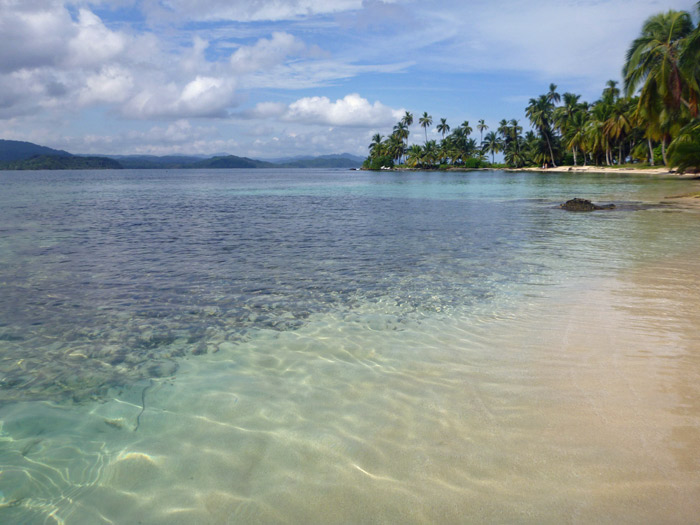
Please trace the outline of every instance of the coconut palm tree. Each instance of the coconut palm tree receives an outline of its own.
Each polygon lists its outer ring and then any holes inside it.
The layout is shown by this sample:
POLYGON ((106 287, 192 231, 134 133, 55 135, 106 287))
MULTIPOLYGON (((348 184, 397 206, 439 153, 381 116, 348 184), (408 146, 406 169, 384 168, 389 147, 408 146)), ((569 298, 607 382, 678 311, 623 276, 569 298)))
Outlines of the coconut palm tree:
MULTIPOLYGON (((537 99, 531 98, 526 109, 526 114, 534 127, 538 130, 542 138, 546 141, 552 166, 556 167, 552 144, 552 122, 554 106, 548 95, 541 95, 537 99)), ((552 88, 556 89, 556 86, 552 84, 550 87, 550 93, 552 92, 552 88)))
POLYGON ((700 169, 700 119, 696 119, 683 128, 676 139, 672 142, 668 150, 668 156, 670 165, 677 168, 680 173, 692 168, 696 170, 700 169))
POLYGON ((629 115, 630 115, 628 99, 617 99, 610 107, 609 115, 604 124, 604 130, 606 134, 618 147, 618 165, 622 164, 623 157, 622 153, 624 137, 631 131, 632 127, 629 115))
POLYGON ((553 116, 553 123, 559 130, 562 136, 566 135, 568 125, 574 114, 580 110, 579 100, 581 96, 567 92, 562 96, 563 104, 559 107, 555 108, 553 116))
POLYGON ((401 120, 401 121, 406 127, 410 127, 413 123, 414 119, 413 114, 408 111, 405 111, 405 113, 401 120))
POLYGON ((445 118, 441 118, 440 120, 440 124, 437 125, 437 131, 442 134, 444 141, 445 134, 450 131, 450 127, 447 123, 447 122, 445 118))
POLYGON ((680 59, 686 40, 694 30, 691 15, 684 11, 670 11, 654 15, 647 19, 643 25, 641 35, 634 40, 627 52, 623 72, 625 91, 628 97, 640 88, 639 105, 649 107, 654 106, 657 100, 661 100, 664 106, 677 111, 683 105, 689 106, 686 89, 690 83, 685 71, 681 68, 680 59))
POLYGON ((484 141, 482 143, 482 148, 485 153, 490 153, 492 156, 492 164, 495 163, 495 154, 501 152, 503 147, 503 143, 496 133, 492 131, 486 134, 484 141))
POLYGON ((482 119, 478 121, 477 128, 479 130, 480 134, 480 143, 483 143, 483 132, 490 128, 484 123, 486 122, 482 119))
POLYGON ((370 156, 376 157, 380 155, 383 142, 383 138, 381 134, 377 133, 372 137, 372 141, 369 146, 370 156))
POLYGON ((464 133, 467 138, 470 134, 471 134, 473 130, 471 126, 469 125, 469 121, 465 120, 461 125, 460 128, 464 133))
POLYGON ((552 103, 552 104, 560 102, 561 98, 560 94, 556 91, 557 87, 557 85, 553 83, 550 83, 549 90, 549 91, 546 96, 548 101, 552 103))
POLYGON ((405 142, 407 143, 409 132, 408 128, 403 119, 397 123, 394 127, 392 136, 396 136, 400 140, 402 144, 405 142))
POLYGON ((439 149, 435 140, 431 140, 426 142, 423 151, 423 163, 431 167, 435 164, 438 158, 439 154, 439 149))
POLYGON ((584 153, 584 167, 586 164, 586 158, 585 154, 586 148, 586 131, 588 124, 588 116, 586 112, 582 110, 579 110, 571 116, 567 125, 565 139, 567 148, 571 148, 573 153, 574 161, 574 165, 577 166, 577 153, 579 149, 584 153))
POLYGON ((509 128, 507 119, 503 119, 499 122, 499 126, 497 130, 498 132, 504 140, 506 140, 508 136, 509 132, 508 130, 509 128))
POLYGON ((433 118, 426 112, 424 112, 422 116, 419 118, 419 122, 420 126, 424 128, 425 134, 425 142, 427 145, 427 128, 431 126, 433 122, 433 118))
POLYGON ((408 148, 407 153, 407 158, 406 163, 411 167, 416 167, 420 165, 422 161, 423 149, 420 145, 414 144, 408 148))

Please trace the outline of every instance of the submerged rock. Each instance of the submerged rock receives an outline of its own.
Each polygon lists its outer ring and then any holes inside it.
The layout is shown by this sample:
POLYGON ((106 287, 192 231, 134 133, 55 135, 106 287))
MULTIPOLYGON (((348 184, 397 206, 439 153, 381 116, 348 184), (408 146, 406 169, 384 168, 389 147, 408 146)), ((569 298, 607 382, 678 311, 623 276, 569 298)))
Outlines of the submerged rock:
POLYGON ((614 204, 602 205, 597 205, 588 200, 579 198, 575 198, 570 200, 565 203, 560 205, 561 208, 571 211, 591 211, 607 209, 612 209, 616 208, 614 204))

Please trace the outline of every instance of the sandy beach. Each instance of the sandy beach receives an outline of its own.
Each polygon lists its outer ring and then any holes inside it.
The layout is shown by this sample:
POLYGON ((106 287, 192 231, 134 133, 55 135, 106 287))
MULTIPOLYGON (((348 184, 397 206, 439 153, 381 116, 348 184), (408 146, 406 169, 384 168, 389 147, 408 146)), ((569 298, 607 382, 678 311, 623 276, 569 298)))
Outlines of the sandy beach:
POLYGON ((664 176, 673 176, 687 178, 697 178, 698 174, 680 174, 666 167, 650 168, 613 167, 597 166, 559 166, 547 168, 530 167, 513 170, 506 169, 506 171, 524 171, 564 173, 568 172, 587 173, 603 173, 626 174, 634 174, 664 176))

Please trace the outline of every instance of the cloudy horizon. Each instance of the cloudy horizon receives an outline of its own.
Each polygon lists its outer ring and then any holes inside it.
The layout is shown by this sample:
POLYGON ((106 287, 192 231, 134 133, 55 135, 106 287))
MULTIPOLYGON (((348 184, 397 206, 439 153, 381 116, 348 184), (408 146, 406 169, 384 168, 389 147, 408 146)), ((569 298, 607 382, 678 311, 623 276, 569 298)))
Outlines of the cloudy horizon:
POLYGON ((608 79, 619 80, 625 51, 650 15, 670 9, 692 10, 695 0, 557 0, 488 2, 484 0, 430 2, 409 0, 259 0, 252 2, 213 0, 116 0, 112 1, 0 0, 0 35, 6 44, 0 48, 0 138, 27 141, 83 154, 230 154, 259 158, 340 153, 365 154, 373 133, 387 134, 407 109, 416 116, 410 140, 422 143, 424 135, 416 120, 424 111, 455 126, 468 119, 474 129, 479 118, 495 129, 499 120, 515 118, 528 125, 523 112, 529 99, 547 91, 550 82, 591 102, 598 97, 608 79))

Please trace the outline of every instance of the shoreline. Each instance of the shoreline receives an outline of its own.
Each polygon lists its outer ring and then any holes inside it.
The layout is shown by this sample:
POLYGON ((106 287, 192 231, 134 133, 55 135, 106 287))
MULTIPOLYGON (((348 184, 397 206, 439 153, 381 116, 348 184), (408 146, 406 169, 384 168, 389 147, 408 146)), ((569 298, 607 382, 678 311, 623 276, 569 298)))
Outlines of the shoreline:
MULTIPOLYGON (((654 168, 605 167, 599 166, 567 166, 569 165, 546 168, 536 167, 508 168, 495 168, 491 167, 473 168, 451 167, 442 170, 437 168, 414 168, 401 166, 390 168, 386 168, 381 171, 433 171, 456 172, 488 171, 524 172, 555 173, 588 173, 611 174, 623 174, 665 176, 691 180, 696 179, 700 179, 700 174, 696 173, 679 173, 666 167, 654 168)), ((361 171, 379 171, 381 170, 369 170, 362 168, 361 171)))

